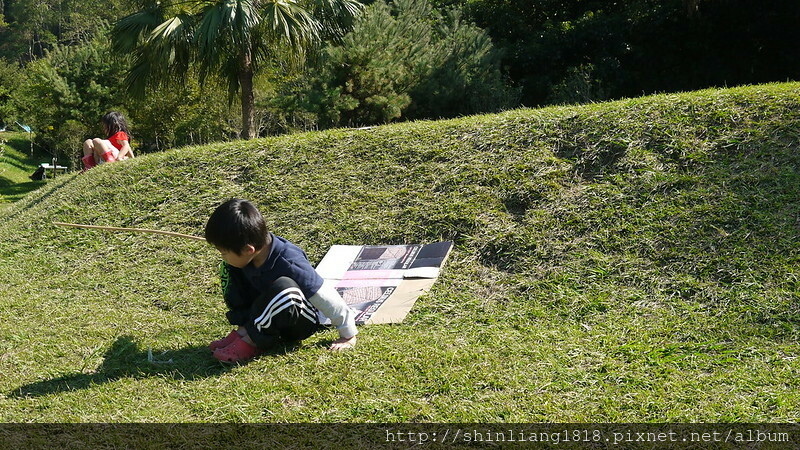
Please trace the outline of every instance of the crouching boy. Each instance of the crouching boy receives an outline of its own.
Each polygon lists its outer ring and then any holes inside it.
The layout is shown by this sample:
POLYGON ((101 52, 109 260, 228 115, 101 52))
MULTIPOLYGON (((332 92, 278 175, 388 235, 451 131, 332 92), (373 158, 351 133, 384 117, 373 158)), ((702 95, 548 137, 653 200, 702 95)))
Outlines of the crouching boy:
POLYGON ((238 362, 252 358, 281 342, 294 342, 307 338, 321 328, 317 316, 317 310, 328 317, 339 332, 339 337, 331 346, 332 351, 354 347, 356 339, 355 315, 333 287, 323 285, 323 280, 311 265, 304 251, 287 240, 269 232, 261 214, 253 204, 244 199, 231 199, 218 207, 209 218, 205 230, 205 239, 221 253, 223 261, 220 268, 224 300, 228 307, 227 320, 238 328, 225 337, 210 344, 214 357, 223 362, 238 362))

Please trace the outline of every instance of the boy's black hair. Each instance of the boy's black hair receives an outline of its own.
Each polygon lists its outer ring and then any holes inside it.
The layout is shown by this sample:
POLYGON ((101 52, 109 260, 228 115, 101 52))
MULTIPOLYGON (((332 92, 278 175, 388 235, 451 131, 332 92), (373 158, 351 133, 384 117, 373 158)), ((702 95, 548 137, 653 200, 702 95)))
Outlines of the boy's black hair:
POLYGON ((261 213, 251 202, 243 199, 233 198, 218 206, 209 218, 205 228, 205 237, 206 241, 217 247, 240 254, 247 245, 251 245, 258 250, 271 243, 271 236, 261 213))

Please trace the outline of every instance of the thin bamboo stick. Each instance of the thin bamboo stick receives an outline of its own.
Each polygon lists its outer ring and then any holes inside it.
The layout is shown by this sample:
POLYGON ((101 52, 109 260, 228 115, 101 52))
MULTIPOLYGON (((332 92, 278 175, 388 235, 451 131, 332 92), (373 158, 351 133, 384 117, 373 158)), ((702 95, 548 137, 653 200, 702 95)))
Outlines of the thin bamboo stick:
POLYGON ((158 234, 200 241, 205 241, 205 238, 197 236, 167 231, 149 229, 139 228, 132 228, 116 227, 78 224, 59 222, 52 222, 52 224, 60 226, 80 228, 95 229, 114 231, 131 232, 158 234))

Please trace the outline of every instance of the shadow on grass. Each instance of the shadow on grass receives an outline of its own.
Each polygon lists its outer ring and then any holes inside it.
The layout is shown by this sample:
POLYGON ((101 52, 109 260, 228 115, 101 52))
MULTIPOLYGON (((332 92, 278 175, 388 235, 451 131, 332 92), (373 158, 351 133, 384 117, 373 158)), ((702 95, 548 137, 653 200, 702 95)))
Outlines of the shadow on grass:
MULTIPOLYGON (((59 377, 54 379, 39 381, 24 385, 6 395, 17 398, 36 397, 84 389, 126 378, 141 379, 156 376, 184 380, 191 380, 217 376, 231 370, 235 365, 221 363, 212 357, 207 346, 193 346, 161 353, 142 350, 130 336, 120 336, 105 353, 103 364, 92 373, 78 373, 59 377)), ((280 354, 296 349, 296 346, 286 345, 269 352, 261 357, 280 354)))
POLYGON ((55 155, 43 149, 37 145, 32 154, 30 150, 30 141, 27 135, 12 134, 8 135, 0 134, 0 141, 4 141, 4 144, 12 150, 9 152, 3 152, 3 161, 7 164, 21 170, 26 171, 32 167, 35 168, 41 163, 50 162, 55 155))
MULTIPOLYGON (((21 199, 29 193, 45 185, 48 181, 17 181, 21 179, 25 180, 36 170, 40 163, 48 163, 53 159, 51 155, 38 151, 33 156, 23 150, 20 139, 10 139, 5 144, 15 149, 15 152, 6 152, 0 151, 0 194, 0 203, 13 203, 21 199), (10 174, 12 176, 4 176, 10 174)), ((48 179, 52 179, 49 173, 48 174, 48 179)))
POLYGON ((45 185, 47 181, 34 181, 18 183, 12 181, 4 177, 0 177, 0 200, 8 202, 16 202, 30 192, 39 188, 45 185))

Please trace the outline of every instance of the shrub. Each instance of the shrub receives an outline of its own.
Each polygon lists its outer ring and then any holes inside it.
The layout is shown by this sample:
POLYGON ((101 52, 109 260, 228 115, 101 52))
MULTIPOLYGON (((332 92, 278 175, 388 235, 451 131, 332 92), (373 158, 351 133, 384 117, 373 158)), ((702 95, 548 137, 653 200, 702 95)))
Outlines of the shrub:
POLYGON ((372 4, 357 21, 353 30, 345 36, 341 45, 331 45, 326 48, 316 76, 303 94, 306 108, 316 113, 322 126, 377 124, 403 118, 451 117, 460 115, 499 110, 516 104, 517 92, 505 86, 499 67, 499 56, 487 35, 477 27, 462 20, 460 13, 454 10, 443 15, 432 8, 428 0, 399 0, 391 4, 381 1, 372 4))

